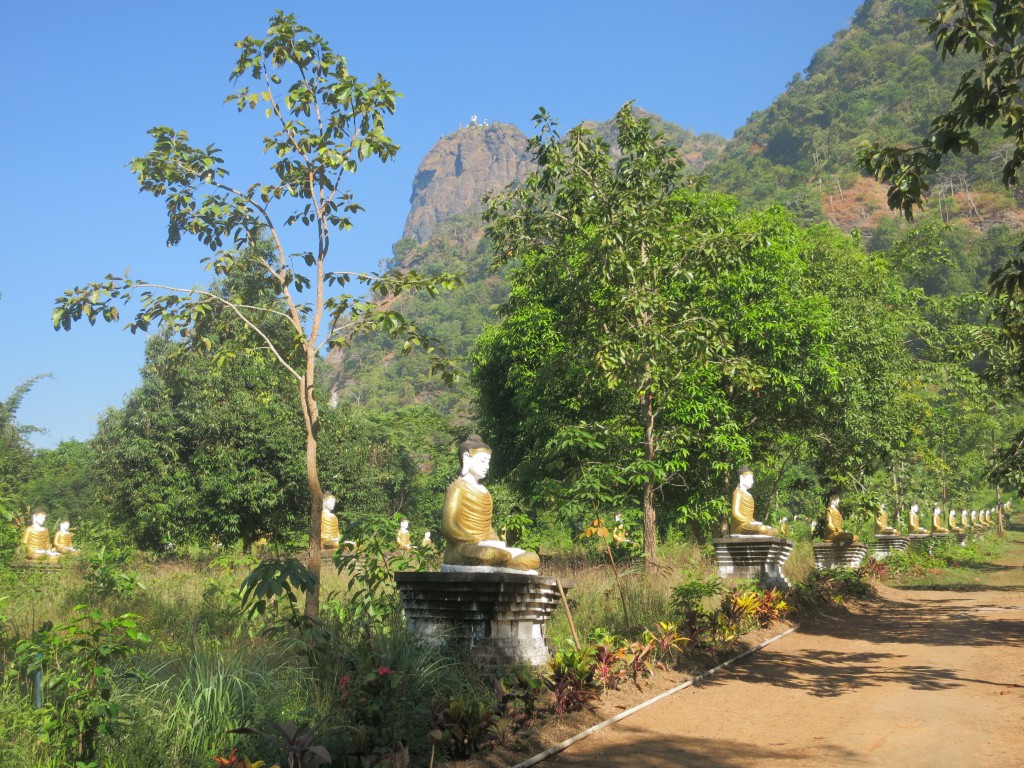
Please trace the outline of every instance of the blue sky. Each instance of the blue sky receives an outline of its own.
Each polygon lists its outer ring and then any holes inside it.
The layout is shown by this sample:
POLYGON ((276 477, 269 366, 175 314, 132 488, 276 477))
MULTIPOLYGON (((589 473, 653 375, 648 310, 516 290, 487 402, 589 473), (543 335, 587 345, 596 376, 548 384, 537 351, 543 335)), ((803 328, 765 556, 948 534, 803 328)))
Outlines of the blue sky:
POLYGON ((333 263, 372 270, 401 236, 416 167, 435 141, 475 116, 515 124, 528 133, 538 105, 546 107, 566 129, 585 119, 606 120, 627 100, 694 131, 731 136, 753 111, 763 109, 853 15, 860 0, 736 0, 726 3, 683 1, 499 3, 454 1, 380 3, 221 1, 67 3, 40 1, 17 4, 5 12, 9 105, 0 127, 5 156, 0 204, 7 253, 0 277, 0 400, 25 379, 49 372, 24 399, 17 420, 47 430, 33 439, 39 448, 90 437, 104 408, 119 406, 137 382, 146 340, 110 325, 77 324, 70 333, 53 331, 50 319, 54 299, 68 288, 131 268, 132 277, 185 285, 209 281, 198 260, 207 252, 192 242, 168 250, 162 203, 139 193, 126 162, 149 149, 146 131, 156 124, 187 130, 195 143, 220 145, 235 183, 246 185, 266 178, 269 161, 261 155, 262 119, 239 114, 222 100, 232 90, 228 77, 235 60, 233 42, 247 35, 261 36, 275 7, 294 13, 347 57, 351 71, 365 81, 380 71, 403 95, 388 131, 403 146, 395 162, 360 169, 351 186, 366 209, 352 231, 332 244, 333 263))

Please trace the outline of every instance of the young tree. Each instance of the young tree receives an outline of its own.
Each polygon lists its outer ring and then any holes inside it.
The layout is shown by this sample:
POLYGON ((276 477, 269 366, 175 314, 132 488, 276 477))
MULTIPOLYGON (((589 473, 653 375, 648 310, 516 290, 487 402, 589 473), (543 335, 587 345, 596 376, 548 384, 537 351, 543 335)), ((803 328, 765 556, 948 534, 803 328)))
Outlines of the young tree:
MULTIPOLYGON (((319 353, 325 344, 344 344, 363 333, 383 332, 402 340, 403 352, 419 347, 431 352, 437 370, 446 377, 452 374, 428 337, 389 306, 389 299, 404 291, 422 289, 432 294, 459 282, 453 274, 426 276, 411 272, 362 273, 338 268, 330 259, 333 236, 349 229, 361 207, 341 185, 345 173, 354 173, 361 163, 372 158, 389 161, 399 148, 385 132, 385 118, 394 112, 397 93, 381 75, 368 85, 350 74, 345 58, 334 53, 328 42, 297 22, 293 15, 277 12, 270 20, 266 38, 247 37, 235 44, 240 54, 231 75, 233 82, 252 77, 257 87, 243 86, 226 98, 241 111, 263 105, 276 130, 264 138, 263 148, 273 159, 271 181, 243 186, 231 185, 218 148, 192 146, 187 133, 163 126, 152 128, 153 150, 130 163, 142 189, 164 200, 168 215, 168 245, 178 244, 183 235, 192 235, 214 253, 204 261, 218 276, 255 263, 275 286, 275 301, 261 305, 243 305, 209 290, 171 286, 117 275, 64 292, 54 311, 54 327, 67 330, 78 319, 115 321, 119 305, 138 297, 141 305, 126 328, 144 331, 157 322, 184 334, 188 343, 210 348, 211 340, 201 332, 202 322, 217 304, 228 309, 222 316, 246 327, 288 372, 297 386, 305 434, 305 470, 311 497, 309 524, 309 567, 318 578, 320 566, 320 514, 322 494, 317 465, 320 408, 314 387, 314 373, 319 353), (287 346, 266 330, 284 319, 291 331, 287 346), (369 297, 346 293, 346 286, 364 285, 369 297), (269 253, 254 246, 266 238, 273 244, 269 253), (298 224, 309 229, 289 235, 298 224), (284 245, 290 236, 297 248, 284 245)), ((305 615, 316 618, 319 610, 319 587, 306 594, 305 615)))
POLYGON ((35 383, 50 374, 42 374, 31 378, 18 385, 4 401, 0 402, 0 499, 12 496, 26 478, 33 454, 28 438, 30 434, 41 431, 39 428, 21 424, 17 421, 16 414, 23 400, 35 383))

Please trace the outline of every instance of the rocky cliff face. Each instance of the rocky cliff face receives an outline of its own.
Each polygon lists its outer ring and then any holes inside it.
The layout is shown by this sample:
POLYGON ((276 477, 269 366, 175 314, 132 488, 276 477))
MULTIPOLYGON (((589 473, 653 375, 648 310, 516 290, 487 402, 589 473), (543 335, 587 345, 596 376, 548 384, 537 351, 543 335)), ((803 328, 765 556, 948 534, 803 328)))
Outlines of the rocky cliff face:
POLYGON ((457 215, 480 211, 480 201, 484 194, 498 191, 511 183, 522 179, 534 167, 526 147, 527 139, 519 129, 509 124, 495 123, 490 125, 472 125, 458 130, 440 139, 422 161, 413 182, 411 209, 406 221, 403 237, 425 243, 438 223, 457 215))

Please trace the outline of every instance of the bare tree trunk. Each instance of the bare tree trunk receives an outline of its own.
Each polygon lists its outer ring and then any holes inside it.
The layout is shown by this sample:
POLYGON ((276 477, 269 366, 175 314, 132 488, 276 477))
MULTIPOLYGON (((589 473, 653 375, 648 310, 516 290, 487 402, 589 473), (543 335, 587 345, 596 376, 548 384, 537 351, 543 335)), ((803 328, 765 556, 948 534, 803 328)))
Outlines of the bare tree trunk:
POLYGON ((311 619, 319 619, 320 574, 321 570, 321 519, 323 495, 318 476, 317 458, 319 422, 318 407, 314 397, 313 382, 314 359, 308 359, 305 374, 300 383, 300 393, 306 429, 306 468, 308 485, 311 493, 310 532, 308 558, 308 568, 314 578, 314 585, 305 595, 304 615, 311 619))
MULTIPOLYGON (((648 571, 656 567, 657 547, 656 512, 654 506, 654 483, 649 481, 643 484, 643 519, 644 553, 648 571)), ((648 461, 653 462, 655 453, 654 446, 654 416, 653 397, 649 391, 642 396, 642 403, 646 423, 645 430, 645 453, 648 461)))
POLYGON ((1003 514, 1003 505, 1001 501, 1001 483, 997 482, 997 486, 996 490, 997 494, 997 534, 1000 538, 1005 536, 1005 532, 1003 514))

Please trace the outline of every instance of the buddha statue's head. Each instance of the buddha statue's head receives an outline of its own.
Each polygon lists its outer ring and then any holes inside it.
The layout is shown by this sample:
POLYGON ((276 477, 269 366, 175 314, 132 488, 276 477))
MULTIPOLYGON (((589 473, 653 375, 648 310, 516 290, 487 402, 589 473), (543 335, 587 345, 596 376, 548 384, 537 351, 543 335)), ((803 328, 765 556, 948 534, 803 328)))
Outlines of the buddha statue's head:
POLYGON ((939 516, 941 515, 941 507, 937 504, 934 508, 934 515, 939 516))
POLYGON ((841 499, 839 493, 836 491, 834 491, 828 495, 828 507, 835 509, 838 509, 839 504, 841 499))
POLYGON ((483 479, 487 474, 491 458, 491 448, 476 434, 468 436, 461 444, 459 450, 462 463, 461 476, 469 475, 478 481, 483 479))
POLYGON ((39 509, 35 509, 32 513, 32 524, 41 527, 44 525, 46 518, 46 514, 43 510, 39 509))
POLYGON ((322 502, 322 508, 324 512, 332 513, 336 505, 336 497, 332 494, 329 493, 324 496, 322 502))
POLYGON ((59 528, 61 532, 65 533, 69 532, 70 526, 70 521, 64 520, 59 524, 59 528))
POLYGON ((431 533, 428 529, 428 531, 425 531, 423 540, 428 543, 431 539, 431 533))
POLYGON ((915 503, 911 505, 910 509, 910 513, 916 515, 918 514, 919 510, 919 505, 915 503))
POLYGON ((753 471, 748 466, 744 465, 738 469, 738 487, 744 490, 748 490, 752 487, 754 480, 753 471))
POLYGON ((409 527, 409 522, 407 519, 403 519, 400 523, 400 530, 405 531, 407 531, 409 527))

